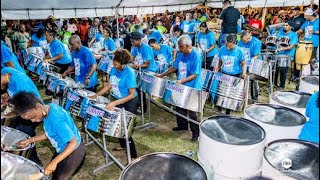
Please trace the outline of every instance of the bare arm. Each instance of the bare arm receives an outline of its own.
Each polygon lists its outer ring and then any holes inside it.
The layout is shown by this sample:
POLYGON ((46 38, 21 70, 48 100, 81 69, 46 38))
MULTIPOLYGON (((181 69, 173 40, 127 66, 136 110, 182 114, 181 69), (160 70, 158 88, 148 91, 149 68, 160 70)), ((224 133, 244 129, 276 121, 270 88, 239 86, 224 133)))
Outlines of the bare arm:
POLYGON ((157 75, 157 76, 161 78, 177 71, 176 70, 174 67, 170 67, 168 70, 161 74, 157 75))
POLYGON ((92 64, 90 70, 87 75, 86 78, 90 78, 95 71, 97 67, 97 64, 92 64))
POLYGON ((184 79, 179 80, 180 83, 183 84, 190 81, 194 80, 198 75, 197 74, 193 74, 184 79))
POLYGON ((105 107, 108 109, 113 110, 114 107, 118 105, 123 104, 131 100, 135 97, 135 90, 136 92, 135 88, 130 88, 129 91, 129 95, 123 98, 117 100, 110 103, 105 107))
POLYGON ((7 67, 11 67, 14 68, 14 63, 12 61, 5 63, 6 68, 7 67))

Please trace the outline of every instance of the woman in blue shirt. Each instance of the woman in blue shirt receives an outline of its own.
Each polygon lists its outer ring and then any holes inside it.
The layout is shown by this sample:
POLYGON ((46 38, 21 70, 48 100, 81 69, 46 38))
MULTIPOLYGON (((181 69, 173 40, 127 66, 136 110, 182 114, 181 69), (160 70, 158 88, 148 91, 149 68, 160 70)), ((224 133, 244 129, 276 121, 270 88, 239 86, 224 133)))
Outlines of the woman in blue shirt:
POLYGON ((213 67, 211 66, 214 56, 219 54, 218 48, 217 48, 215 40, 215 36, 213 32, 208 29, 206 22, 202 22, 199 27, 200 27, 200 32, 198 33, 196 43, 197 41, 197 47, 199 47, 205 52, 206 56, 206 61, 202 63, 202 67, 209 70, 213 71, 213 67))
POLYGON ((98 28, 99 32, 96 34, 94 38, 91 38, 93 39, 89 42, 88 47, 90 47, 93 42, 99 42, 104 41, 105 37, 104 39, 103 33, 104 29, 105 29, 103 25, 101 23, 98 28))
POLYGON ((304 140, 305 140, 319 144, 319 91, 312 95, 308 101, 306 108, 306 116, 309 117, 309 121, 305 123, 304 127, 303 127, 300 136, 299 134, 299 139, 304 140))
POLYGON ((31 40, 31 46, 34 47, 42 47, 45 53, 47 47, 47 43, 48 44, 46 39, 45 32, 43 29, 39 29, 36 33, 32 35, 31 40))
POLYGON ((52 179, 69 179, 72 175, 83 162, 85 155, 85 147, 82 142, 80 133, 69 113, 57 104, 51 103, 45 105, 32 93, 24 92, 20 92, 13 97, 13 98, 10 102, 15 106, 15 112, 25 119, 35 122, 43 122, 44 132, 33 137, 16 143, 18 147, 23 148, 32 143, 43 141, 49 139, 50 142, 55 149, 55 152, 50 163, 44 168, 44 174, 47 175, 53 174, 52 179))
MULTIPOLYGON (((95 98, 106 93, 111 89, 116 100, 106 105, 106 109, 113 110, 116 106, 120 108, 124 108, 128 111, 134 114, 137 114, 137 108, 139 101, 138 95, 136 89, 137 88, 136 77, 134 70, 130 67, 128 65, 131 59, 130 53, 125 49, 119 49, 115 52, 115 56, 113 60, 114 65, 110 73, 110 80, 107 85, 94 95, 92 98, 95 98)), ((129 139, 130 143, 131 158, 137 158, 137 154, 134 142, 131 136, 129 139)), ((123 149, 126 147, 126 143, 125 139, 119 139, 120 144, 123 149)), ((116 148, 115 150, 120 150, 116 148)))

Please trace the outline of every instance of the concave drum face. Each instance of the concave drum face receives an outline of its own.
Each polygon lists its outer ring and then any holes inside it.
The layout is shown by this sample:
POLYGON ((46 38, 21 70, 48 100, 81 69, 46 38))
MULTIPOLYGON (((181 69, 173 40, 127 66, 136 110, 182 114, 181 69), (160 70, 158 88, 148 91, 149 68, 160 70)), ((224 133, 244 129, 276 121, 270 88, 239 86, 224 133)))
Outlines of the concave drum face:
POLYGON ((134 161, 125 168, 120 176, 120 180, 181 180, 207 180, 206 174, 202 167, 195 161, 185 156, 177 154, 171 153, 155 153, 153 154, 145 155, 134 161))
POLYGON ((271 97, 273 100, 281 104, 290 106, 300 108, 305 108, 308 101, 311 95, 311 94, 301 92, 297 91, 277 91, 272 94, 271 97))
POLYGON ((272 167, 276 169, 284 175, 285 175, 298 180, 319 180, 319 145, 304 141, 293 139, 285 139, 272 142, 265 148, 264 156, 267 161, 272 167), (283 160, 287 160, 291 161, 286 168, 283 164, 283 160))

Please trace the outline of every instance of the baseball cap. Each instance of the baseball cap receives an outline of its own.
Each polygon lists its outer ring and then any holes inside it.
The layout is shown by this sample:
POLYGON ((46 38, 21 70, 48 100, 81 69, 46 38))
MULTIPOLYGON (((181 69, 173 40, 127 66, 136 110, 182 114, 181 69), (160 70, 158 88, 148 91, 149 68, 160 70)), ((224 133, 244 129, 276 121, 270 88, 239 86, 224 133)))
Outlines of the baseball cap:
POLYGON ((88 18, 85 17, 81 19, 84 21, 88 21, 88 18))
POLYGON ((300 11, 300 7, 298 6, 297 6, 293 8, 293 10, 297 10, 300 11))
POLYGON ((304 15, 308 15, 312 16, 314 13, 312 9, 308 8, 305 12, 304 15))
POLYGON ((134 39, 141 39, 142 37, 141 33, 137 32, 132 32, 131 34, 131 38, 134 39))

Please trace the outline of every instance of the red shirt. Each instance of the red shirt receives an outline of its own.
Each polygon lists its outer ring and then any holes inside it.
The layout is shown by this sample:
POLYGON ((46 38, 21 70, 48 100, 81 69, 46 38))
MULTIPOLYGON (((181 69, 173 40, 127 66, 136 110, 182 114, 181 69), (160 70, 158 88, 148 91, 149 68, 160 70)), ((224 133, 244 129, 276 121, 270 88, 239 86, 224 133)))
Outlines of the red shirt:
POLYGON ((80 36, 81 41, 86 41, 88 37, 88 30, 90 26, 88 22, 86 25, 83 25, 82 22, 79 26, 78 32, 79 34, 79 38, 80 36))
POLYGON ((262 21, 260 19, 256 20, 255 19, 251 19, 249 22, 249 26, 250 25, 256 28, 261 29, 262 29, 262 21))

